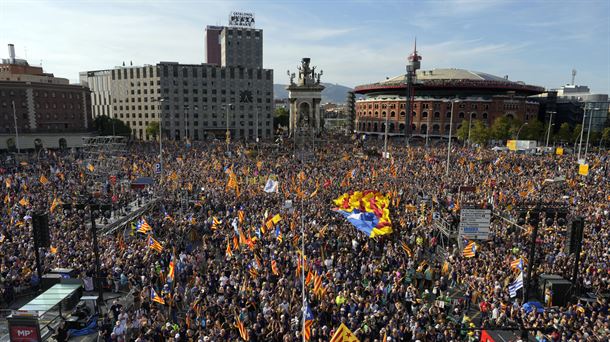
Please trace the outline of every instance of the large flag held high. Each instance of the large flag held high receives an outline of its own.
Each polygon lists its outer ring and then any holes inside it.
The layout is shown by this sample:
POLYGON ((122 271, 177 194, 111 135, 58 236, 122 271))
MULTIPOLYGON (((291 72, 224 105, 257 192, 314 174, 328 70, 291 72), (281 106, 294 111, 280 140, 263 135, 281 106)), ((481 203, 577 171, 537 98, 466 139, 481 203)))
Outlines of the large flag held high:
POLYGON ((355 192, 345 193, 333 201, 337 207, 334 210, 342 215, 359 230, 365 233, 371 238, 392 233, 389 206, 390 202, 388 196, 379 192, 371 191, 357 191, 355 192))

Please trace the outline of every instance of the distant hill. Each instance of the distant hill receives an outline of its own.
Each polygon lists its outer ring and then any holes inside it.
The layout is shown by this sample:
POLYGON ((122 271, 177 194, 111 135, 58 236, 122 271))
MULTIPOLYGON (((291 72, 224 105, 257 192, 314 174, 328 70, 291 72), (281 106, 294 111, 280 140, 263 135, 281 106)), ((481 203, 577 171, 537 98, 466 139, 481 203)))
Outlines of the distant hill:
MULTIPOLYGON (((325 88, 322 93, 322 103, 326 103, 328 102, 340 104, 345 103, 347 94, 348 91, 352 91, 354 89, 341 85, 337 84, 325 83, 321 83, 325 88)), ((280 84, 274 84, 274 98, 279 99, 288 98, 288 91, 284 88, 288 85, 280 84)))

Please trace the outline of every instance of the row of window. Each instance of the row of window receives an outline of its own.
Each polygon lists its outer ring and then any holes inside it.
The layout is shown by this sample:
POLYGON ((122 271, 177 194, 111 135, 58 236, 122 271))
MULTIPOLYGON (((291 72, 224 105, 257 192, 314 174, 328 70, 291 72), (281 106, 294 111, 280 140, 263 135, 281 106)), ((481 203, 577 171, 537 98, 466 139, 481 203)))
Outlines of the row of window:
MULTIPOLYGON (((57 98, 55 97, 72 99, 74 98, 77 99, 81 98, 79 93, 67 92, 57 92, 53 91, 49 92, 45 91, 35 91, 34 94, 35 98, 39 96, 46 97, 57 98)), ((0 97, 4 97, 8 96, 12 97, 16 95, 16 92, 12 90, 8 91, 1 90, 0 93, 0 97)), ((18 91, 17 94, 23 96, 25 92, 23 91, 18 91)))
MULTIPOLYGON (((392 109, 396 109, 396 104, 392 103, 388 104, 384 103, 367 103, 369 104, 363 103, 365 104, 358 104, 358 109, 380 109, 378 108, 384 109, 388 108, 392 109)), ((451 110, 451 103, 442 103, 436 102, 432 104, 434 109, 441 110, 444 104, 447 110, 451 110)), ((431 104, 429 103, 420 103, 422 109, 429 109, 431 104)), ((478 109, 479 104, 473 103, 469 105, 471 109, 478 109)), ((468 106, 464 103, 458 103, 458 108, 463 109, 468 106)), ((489 104, 482 104, 482 109, 489 110, 489 104)), ((414 109, 418 108, 418 102, 414 102, 412 106, 414 109)), ((405 104, 401 102, 400 107, 401 109, 405 108, 405 104)))
MULTIPOLYGON (((368 111, 368 116, 375 117, 381 117, 386 118, 386 111, 382 111, 380 116, 378 111, 374 111, 374 116, 372 111, 368 111)), ((440 118, 442 113, 436 111, 433 115, 434 118, 440 118)), ((421 113, 421 118, 427 118, 429 112, 425 111, 421 113)), ((465 118, 466 114, 463 112, 458 112, 458 118, 465 118)), ((477 118, 477 112, 472 112, 469 117, 473 119, 477 118)), ((367 112, 361 111, 357 113, 360 116, 367 116, 367 112)), ((485 112, 482 115, 482 119, 487 119, 489 114, 485 112)), ((393 111, 390 112, 390 117, 394 118, 397 114, 393 111)), ((451 112, 447 112, 445 118, 451 118, 451 112)), ((404 111, 399 113, 401 117, 406 116, 404 111)), ((417 116, 417 112, 412 112, 412 116, 415 117, 417 116)))
MULTIPOLYGON (((358 131, 385 132, 385 122, 360 122, 358 125, 358 131)), ((432 125, 430 131, 428 131, 428 125, 424 124, 421 124, 418 130, 417 125, 413 124, 411 126, 411 130, 413 133, 428 134, 436 134, 440 133, 441 126, 437 124, 432 125)), ((390 123, 388 127, 388 131, 394 133, 396 129, 396 125, 394 123, 390 123)), ((398 132, 404 132, 405 124, 400 123, 398 127, 398 132)), ((450 125, 445 125, 444 133, 448 133, 450 129, 450 125)), ((454 132, 462 126, 460 123, 454 132)))

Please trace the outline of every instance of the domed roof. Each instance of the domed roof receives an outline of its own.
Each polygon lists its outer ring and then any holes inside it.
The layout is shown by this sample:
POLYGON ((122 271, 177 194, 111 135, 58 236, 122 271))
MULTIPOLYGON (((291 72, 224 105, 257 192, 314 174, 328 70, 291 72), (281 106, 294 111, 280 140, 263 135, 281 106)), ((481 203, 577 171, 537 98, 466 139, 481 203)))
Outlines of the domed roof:
MULTIPOLYGON (((424 82, 428 80, 462 80, 485 81, 491 81, 512 82, 504 78, 481 72, 462 69, 448 68, 435 69, 430 70, 417 70, 417 80, 424 82)), ((384 84, 388 83, 393 84, 399 82, 404 82, 405 76, 404 74, 379 82, 379 84, 384 84)))
MULTIPOLYGON (((506 78, 493 75, 481 72, 462 69, 450 68, 440 68, 429 70, 417 70, 416 87, 421 90, 426 89, 430 90, 435 89, 439 90, 443 89, 447 90, 452 89, 464 89, 494 91, 498 92, 515 91, 530 95, 543 92, 544 88, 519 82, 511 81, 506 78)), ((405 73, 379 82, 356 86, 355 93, 364 94, 371 92, 390 91, 400 89, 404 89, 406 84, 405 73)))

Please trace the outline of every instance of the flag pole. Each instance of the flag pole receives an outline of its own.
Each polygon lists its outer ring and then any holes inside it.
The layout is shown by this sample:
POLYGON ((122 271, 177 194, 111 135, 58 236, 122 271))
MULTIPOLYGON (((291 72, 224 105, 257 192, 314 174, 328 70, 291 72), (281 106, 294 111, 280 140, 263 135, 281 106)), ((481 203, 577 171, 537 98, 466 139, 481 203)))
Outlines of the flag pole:
MULTIPOLYGON (((306 303, 305 282, 305 237, 304 214, 304 206, 305 196, 301 196, 301 205, 300 212, 301 226, 301 238, 302 262, 303 264, 301 268, 302 292, 302 341, 304 342, 306 341, 304 333, 305 331, 305 326, 306 312, 305 307, 306 303)), ((301 148, 301 172, 304 172, 303 168, 304 162, 303 158, 304 150, 304 142, 301 148)))

